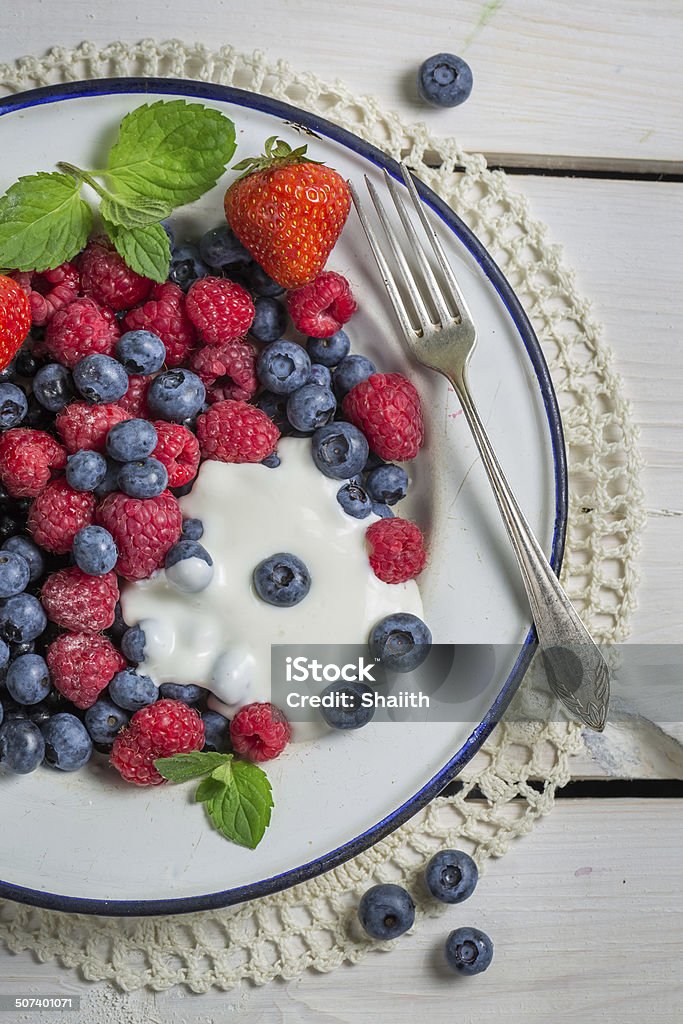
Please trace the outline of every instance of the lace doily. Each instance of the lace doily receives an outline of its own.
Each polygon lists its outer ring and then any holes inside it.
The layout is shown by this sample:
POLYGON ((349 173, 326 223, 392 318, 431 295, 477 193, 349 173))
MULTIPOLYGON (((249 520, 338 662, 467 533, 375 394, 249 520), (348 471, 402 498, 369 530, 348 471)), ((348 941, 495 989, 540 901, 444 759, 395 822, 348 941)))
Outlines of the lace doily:
MULTIPOLYGON (((488 170, 483 156, 464 152, 455 139, 436 138, 423 124, 407 124, 369 97, 355 97, 340 83, 329 84, 280 62, 270 64, 261 53, 245 55, 228 46, 217 51, 173 41, 158 43, 147 40, 133 46, 118 42, 100 49, 86 42, 73 50, 55 48, 42 58, 27 57, 0 68, 0 94, 59 82, 115 76, 152 76, 202 79, 256 91, 296 104, 343 125, 397 158, 406 158, 419 176, 462 216, 495 257, 528 312, 544 349, 562 410, 569 463, 569 524, 562 576, 566 588, 595 635, 602 642, 624 639, 637 583, 635 560, 643 517, 636 435, 621 385, 588 303, 578 294, 572 272, 564 264, 560 248, 548 241, 546 228, 531 216, 524 198, 513 191, 504 172, 488 170)), ((310 967, 325 972, 381 947, 359 934, 353 923, 359 894, 376 880, 402 881, 417 895, 418 917, 439 912, 420 892, 416 875, 432 852, 446 845, 471 849, 480 866, 488 857, 504 855, 511 839, 529 832, 538 818, 551 810, 556 788, 569 781, 569 756, 581 749, 581 728, 556 716, 544 685, 534 686, 533 669, 516 700, 533 703, 537 724, 503 723, 461 777, 464 786, 456 795, 439 798, 392 835, 345 865, 288 891, 240 907, 173 918, 117 920, 40 911, 0 901, 0 936, 11 950, 32 949, 41 961, 53 958, 91 980, 110 979, 127 991, 144 986, 159 990, 183 983, 194 991, 233 987, 243 978, 261 984, 277 977, 292 979, 310 967), (544 779, 540 792, 529 780, 544 779), (538 714, 546 709, 548 724, 538 714)))

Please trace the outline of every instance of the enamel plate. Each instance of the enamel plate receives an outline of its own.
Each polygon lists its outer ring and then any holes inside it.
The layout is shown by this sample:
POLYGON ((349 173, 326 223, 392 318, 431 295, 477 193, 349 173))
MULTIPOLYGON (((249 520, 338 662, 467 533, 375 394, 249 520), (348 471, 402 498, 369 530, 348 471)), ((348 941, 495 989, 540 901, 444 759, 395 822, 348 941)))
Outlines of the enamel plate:
MULTIPOLYGON (((65 774, 45 768, 24 778, 0 773, 0 895, 42 907, 105 914, 175 913, 231 904, 286 888, 331 868, 382 838, 439 793, 480 747, 521 682, 533 650, 530 615, 518 571, 482 467, 455 398, 443 380, 411 363, 400 341, 395 320, 354 210, 328 265, 350 278, 361 308, 349 326, 354 351, 367 354, 381 370, 408 373, 420 391, 426 415, 427 446, 414 465, 410 510, 429 532, 430 562, 421 582, 426 619, 436 642, 517 644, 517 656, 501 657, 489 689, 459 706, 458 722, 375 723, 353 734, 335 733, 308 744, 295 744, 267 767, 276 800, 272 823, 257 851, 232 845, 210 827, 202 810, 191 802, 193 787, 169 785, 145 791, 121 782, 101 757, 79 773, 65 774)), ((565 455, 558 407, 538 341, 511 288, 484 248, 456 215, 425 187, 420 188, 477 324, 479 340, 471 365, 471 387, 496 451, 533 529, 557 569, 561 558, 566 521, 565 455)), ((364 173, 382 190, 382 167, 399 178, 397 166, 383 154, 342 129, 293 107, 248 92, 195 82, 123 79, 50 87, 0 101, 0 192, 22 175, 52 170, 60 159, 85 167, 99 166, 124 114, 146 101, 183 97, 217 108, 235 121, 238 147, 233 162, 261 152, 265 138, 276 134, 295 146, 307 142, 310 157, 327 163, 361 186, 364 173)), ((177 236, 196 236, 221 221, 223 195, 232 173, 213 190, 172 218, 177 236)))

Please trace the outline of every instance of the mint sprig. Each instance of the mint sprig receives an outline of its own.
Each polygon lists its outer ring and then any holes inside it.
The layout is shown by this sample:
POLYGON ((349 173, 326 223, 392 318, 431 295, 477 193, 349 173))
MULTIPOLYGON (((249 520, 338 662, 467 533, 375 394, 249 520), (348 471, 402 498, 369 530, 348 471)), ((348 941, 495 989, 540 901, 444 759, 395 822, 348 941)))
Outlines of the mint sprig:
POLYGON ((256 763, 235 760, 232 754, 221 754, 210 752, 196 752, 155 760, 154 765, 163 777, 174 782, 183 782, 202 778, 195 793, 195 801, 203 803, 213 825, 225 837, 252 850, 259 844, 270 822, 273 803, 271 785, 265 773, 256 763))
POLYGON ((217 183, 235 151, 235 128, 233 122, 220 112, 195 103, 177 100, 143 105, 124 117, 105 169, 86 171, 66 162, 58 164, 61 173, 40 173, 19 179, 0 200, 0 268, 45 271, 73 258, 86 245, 93 221, 92 209, 80 193, 84 184, 90 186, 98 197, 103 225, 121 256, 132 269, 159 282, 167 279, 170 263, 170 245, 161 223, 178 206, 195 200, 217 183))

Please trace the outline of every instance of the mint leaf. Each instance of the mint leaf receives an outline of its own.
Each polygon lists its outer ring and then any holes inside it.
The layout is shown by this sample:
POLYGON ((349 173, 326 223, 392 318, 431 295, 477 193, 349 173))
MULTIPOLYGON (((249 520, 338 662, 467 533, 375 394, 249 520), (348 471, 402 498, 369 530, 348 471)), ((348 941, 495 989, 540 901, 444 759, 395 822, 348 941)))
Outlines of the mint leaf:
POLYGON ((110 224, 127 229, 147 226, 158 222, 169 216, 173 208, 172 204, 162 200, 140 196, 122 197, 108 193, 103 196, 100 203, 100 213, 103 219, 110 224))
POLYGON ((92 213, 90 207, 79 195, 80 184, 69 175, 42 172, 37 174, 20 178, 0 200, 0 266, 20 270, 44 270, 53 268, 70 259, 86 245, 92 225, 92 213))
POLYGON ((231 761, 233 755, 206 751, 207 752, 196 752, 177 754, 167 758, 161 758, 154 761, 154 766, 164 778, 177 783, 183 782, 209 775, 227 761, 231 761))
POLYGON ((139 274, 161 283, 167 279, 169 271, 171 254, 169 239, 163 227, 158 223, 136 228, 124 228, 105 222, 105 228, 116 249, 128 266, 139 274))
POLYGON ((254 849, 261 840, 270 821, 273 802, 270 782, 262 769, 255 764, 245 761, 233 761, 220 767, 212 774, 211 781, 217 782, 216 776, 220 774, 224 782, 220 791, 211 796, 213 787, 207 788, 210 795, 205 802, 207 812, 216 829, 223 835, 241 845, 254 849))
POLYGON ((195 793, 195 802, 204 802, 212 798, 221 794, 224 788, 225 784, 211 776, 202 780, 199 784, 195 793))
POLYGON ((106 174, 114 183, 117 194, 140 195, 164 200, 175 206, 194 201, 215 184, 235 151, 235 130, 233 122, 218 111, 193 103, 178 100, 169 102, 161 101, 139 107, 126 116, 121 124, 118 139, 110 152, 106 174))

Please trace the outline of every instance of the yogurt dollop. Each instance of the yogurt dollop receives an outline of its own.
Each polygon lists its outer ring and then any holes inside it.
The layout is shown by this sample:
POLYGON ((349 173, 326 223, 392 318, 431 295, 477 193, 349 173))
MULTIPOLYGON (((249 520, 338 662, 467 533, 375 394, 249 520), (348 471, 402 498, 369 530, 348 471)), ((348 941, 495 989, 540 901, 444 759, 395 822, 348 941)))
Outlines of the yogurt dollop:
MULTIPOLYGON (((388 585, 377 578, 369 565, 364 533, 377 516, 359 520, 344 513, 335 497, 342 482, 328 479, 314 466, 308 439, 283 438, 277 446, 282 465, 274 469, 252 464, 203 463, 191 493, 179 500, 185 518, 199 518, 205 527, 201 542, 213 559, 213 574, 206 588, 194 592, 177 589, 163 569, 150 579, 125 585, 121 596, 122 612, 128 625, 140 624, 146 635, 145 661, 139 668, 157 683, 201 684, 214 694, 213 707, 231 718, 243 704, 270 700, 271 644, 364 644, 374 624, 389 613, 408 612, 423 617, 422 601, 415 581, 388 585), (299 604, 288 608, 277 608, 259 599, 252 584, 253 569, 265 558, 279 552, 291 552, 303 561, 311 574, 310 592, 299 604)), ((293 722, 294 739, 302 739, 312 731, 293 722)))

